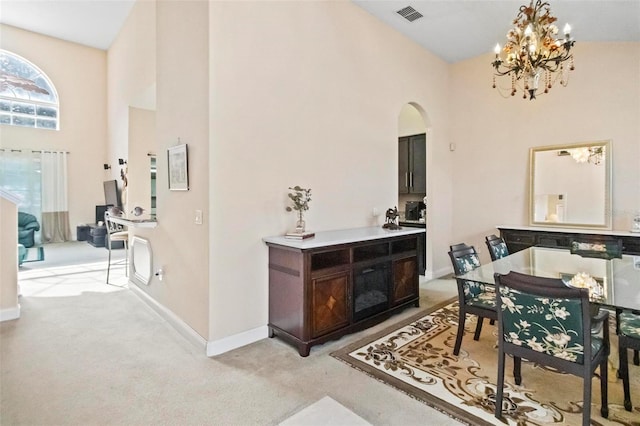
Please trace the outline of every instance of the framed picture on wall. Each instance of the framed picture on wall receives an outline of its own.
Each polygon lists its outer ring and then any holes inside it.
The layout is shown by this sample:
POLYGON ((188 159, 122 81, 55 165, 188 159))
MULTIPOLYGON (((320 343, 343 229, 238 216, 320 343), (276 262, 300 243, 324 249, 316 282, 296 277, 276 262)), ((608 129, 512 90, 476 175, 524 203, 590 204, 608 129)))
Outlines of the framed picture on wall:
POLYGON ((168 149, 168 165, 169 187, 170 190, 178 190, 185 191, 189 189, 188 180, 188 163, 187 144, 183 144, 172 147, 168 149))

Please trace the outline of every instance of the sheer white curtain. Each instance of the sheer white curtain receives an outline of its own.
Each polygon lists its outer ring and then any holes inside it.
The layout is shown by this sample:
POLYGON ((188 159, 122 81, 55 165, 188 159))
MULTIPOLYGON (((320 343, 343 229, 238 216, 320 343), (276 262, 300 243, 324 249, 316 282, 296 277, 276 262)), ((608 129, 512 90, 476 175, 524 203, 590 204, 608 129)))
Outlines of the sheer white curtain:
MULTIPOLYGON (((20 200, 18 207, 19 211, 34 215, 41 224, 41 188, 40 155, 30 150, 0 149, 0 185, 3 189, 16 195, 20 200)), ((35 238, 37 244, 41 243, 40 233, 36 231, 35 238)))
POLYGON ((47 152, 43 151, 40 155, 41 169, 42 205, 42 234, 43 242, 61 242, 70 240, 71 233, 70 233, 67 190, 67 152, 47 152))

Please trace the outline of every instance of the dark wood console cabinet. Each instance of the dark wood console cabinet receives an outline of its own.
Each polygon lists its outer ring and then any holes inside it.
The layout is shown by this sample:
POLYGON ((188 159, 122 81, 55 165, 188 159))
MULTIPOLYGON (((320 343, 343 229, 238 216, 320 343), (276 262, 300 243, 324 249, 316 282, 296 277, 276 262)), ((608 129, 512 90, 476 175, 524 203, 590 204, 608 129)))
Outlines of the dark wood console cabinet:
POLYGON ((422 233, 396 235, 389 233, 389 237, 307 248, 301 243, 298 248, 266 241, 269 251, 269 337, 276 336, 294 345, 301 356, 309 356, 310 347, 371 326, 412 305, 419 306, 418 271, 417 249, 422 233))
POLYGON ((596 230, 562 230, 521 227, 508 227, 498 226, 501 236, 505 241, 510 253, 514 253, 532 246, 536 246, 569 249, 571 240, 577 237, 585 237, 595 238, 605 236, 622 240, 623 250, 623 254, 640 255, 640 234, 634 234, 630 232, 603 231, 599 232, 596 230))

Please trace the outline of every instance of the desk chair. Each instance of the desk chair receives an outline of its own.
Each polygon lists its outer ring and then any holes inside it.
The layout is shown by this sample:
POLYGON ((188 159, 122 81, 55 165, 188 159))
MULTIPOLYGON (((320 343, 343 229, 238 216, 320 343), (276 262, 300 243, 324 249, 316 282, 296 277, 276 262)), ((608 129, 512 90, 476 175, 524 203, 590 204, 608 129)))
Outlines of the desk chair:
POLYGON ((491 259, 493 261, 509 255, 509 252, 506 244, 503 238, 497 236, 493 234, 485 237, 485 242, 488 248, 491 259))
MULTIPOLYGON (((482 283, 456 278, 458 290, 459 312, 459 317, 457 334, 453 352, 454 356, 459 354, 465 326, 466 314, 476 315, 478 317, 477 324, 474 336, 474 340, 479 340, 484 318, 488 318, 493 322, 497 317, 495 305, 495 295, 491 286, 486 286, 482 283)), ((480 266, 478 255, 474 247, 462 243, 450 246, 450 250, 448 253, 452 263, 455 275, 460 275, 475 269, 480 266)))
POLYGON ((104 215, 106 230, 107 230, 105 243, 109 253, 106 283, 111 285, 109 281, 111 262, 112 243, 118 241, 122 241, 125 248, 125 257, 124 261, 125 267, 125 275, 128 276, 128 244, 129 234, 127 230, 125 230, 124 226, 116 223, 111 220, 109 211, 105 211, 104 215))
POLYGON ((638 352, 640 349, 640 312, 620 309, 616 309, 616 333, 618 337, 619 365, 618 376, 623 380, 624 400, 624 406, 627 411, 632 411, 632 406, 630 392, 628 366, 627 349, 634 349, 634 364, 639 366, 638 352))
POLYGON ((514 356, 514 362, 520 362, 521 358, 584 378, 583 379, 583 426, 590 425, 591 401, 591 378, 599 366, 601 390, 601 413, 604 418, 608 418, 607 379, 607 364, 609 352, 609 337, 608 312, 602 310, 596 318, 591 318, 588 289, 567 287, 558 279, 530 276, 511 272, 505 275, 495 274, 498 329, 498 373, 495 408, 495 418, 502 419, 504 382, 505 354, 514 356), (602 338, 591 333, 592 323, 602 323, 602 338), (559 312, 567 315, 558 315, 559 312), (568 336, 569 340, 562 338, 568 336))

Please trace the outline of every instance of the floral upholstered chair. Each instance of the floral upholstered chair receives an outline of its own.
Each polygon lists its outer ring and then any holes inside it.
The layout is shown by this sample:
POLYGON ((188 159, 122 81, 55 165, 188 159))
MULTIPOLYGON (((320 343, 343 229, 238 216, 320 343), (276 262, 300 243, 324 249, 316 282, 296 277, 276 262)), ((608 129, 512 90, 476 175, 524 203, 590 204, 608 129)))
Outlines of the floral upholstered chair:
POLYGON ((502 418, 505 354, 514 356, 514 364, 519 364, 523 358, 536 363, 554 368, 583 378, 583 425, 590 425, 591 395, 591 380, 595 369, 599 367, 601 390, 601 415, 608 418, 607 387, 607 362, 609 351, 608 312, 603 310, 596 318, 591 318, 588 289, 567 287, 560 279, 536 277, 511 272, 505 275, 495 274, 496 287, 499 349, 495 417, 502 418), (591 327, 593 322, 602 322, 602 337, 592 334, 591 327))
MULTIPOLYGON (((489 318, 493 324, 496 318, 496 305, 495 294, 493 286, 486 285, 482 283, 456 278, 458 290, 459 312, 459 318, 457 334, 453 354, 458 355, 459 353, 465 326, 466 314, 476 315, 478 318, 474 336, 474 340, 479 340, 480 335, 484 318, 489 318)), ((473 270, 480 266, 478 255, 474 247, 462 243, 450 246, 449 254, 453 267, 455 275, 461 275, 473 270)))
POLYGON ((485 241, 492 261, 502 258, 509 255, 509 251, 505 242, 502 238, 493 234, 485 237, 485 241))
POLYGON ((634 364, 639 366, 638 353, 640 349, 640 312, 618 309, 616 311, 616 330, 618 337, 619 365, 618 376, 623 380, 624 398, 624 406, 627 411, 631 411, 632 407, 630 391, 627 353, 627 349, 634 349, 634 364))

